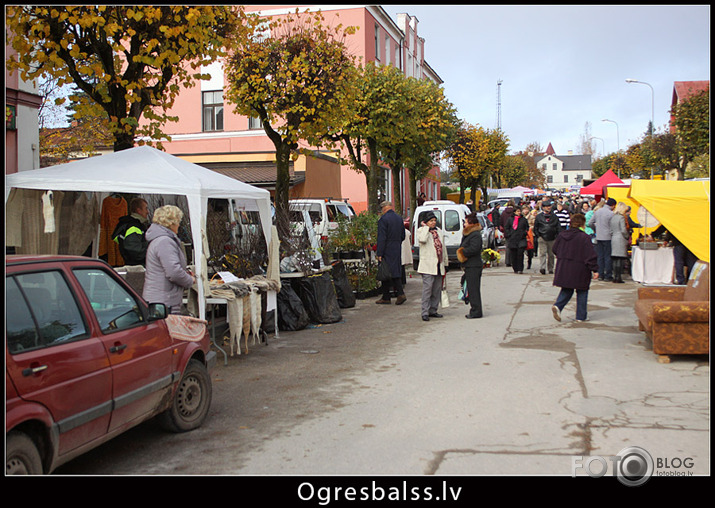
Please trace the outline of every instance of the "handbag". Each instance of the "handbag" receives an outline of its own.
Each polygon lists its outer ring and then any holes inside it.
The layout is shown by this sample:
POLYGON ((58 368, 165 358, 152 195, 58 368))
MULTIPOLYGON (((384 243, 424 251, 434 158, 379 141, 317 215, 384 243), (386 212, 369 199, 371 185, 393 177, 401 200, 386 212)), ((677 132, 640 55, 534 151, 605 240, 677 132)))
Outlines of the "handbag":
POLYGON ((450 305, 448 293, 446 287, 446 277, 443 277, 443 286, 441 291, 440 300, 440 304, 442 308, 446 308, 450 305))
POLYGON ((376 277, 378 281, 383 282, 388 281, 392 279, 390 268, 385 261, 380 261, 378 264, 376 277))

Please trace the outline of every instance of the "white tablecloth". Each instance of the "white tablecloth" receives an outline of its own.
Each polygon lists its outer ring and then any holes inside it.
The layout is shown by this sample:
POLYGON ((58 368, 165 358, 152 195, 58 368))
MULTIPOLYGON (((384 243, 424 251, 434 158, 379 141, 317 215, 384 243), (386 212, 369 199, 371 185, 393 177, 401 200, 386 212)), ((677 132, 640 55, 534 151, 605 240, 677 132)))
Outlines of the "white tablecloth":
POLYGON ((662 247, 652 250, 644 250, 634 246, 632 249, 632 257, 631 261, 632 269, 632 277, 634 281, 649 284, 671 284, 673 280, 674 260, 672 247, 662 247))

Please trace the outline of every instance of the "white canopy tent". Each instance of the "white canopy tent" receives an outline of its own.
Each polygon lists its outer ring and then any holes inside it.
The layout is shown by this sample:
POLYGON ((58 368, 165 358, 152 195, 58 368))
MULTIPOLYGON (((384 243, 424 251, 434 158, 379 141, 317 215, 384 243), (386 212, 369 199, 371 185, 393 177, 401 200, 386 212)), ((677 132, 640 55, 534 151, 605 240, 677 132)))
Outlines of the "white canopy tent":
POLYGON ((205 243, 201 232, 205 235, 208 198, 230 199, 244 206, 246 211, 258 211, 267 246, 270 247, 272 225, 269 192, 220 174, 148 146, 140 146, 134 148, 60 165, 6 175, 5 203, 7 203, 11 188, 60 191, 79 191, 105 193, 166 194, 186 196, 188 204, 197 280, 203 282, 198 285, 200 318, 205 320, 205 290, 208 282, 203 261, 210 253, 203 253, 205 243))

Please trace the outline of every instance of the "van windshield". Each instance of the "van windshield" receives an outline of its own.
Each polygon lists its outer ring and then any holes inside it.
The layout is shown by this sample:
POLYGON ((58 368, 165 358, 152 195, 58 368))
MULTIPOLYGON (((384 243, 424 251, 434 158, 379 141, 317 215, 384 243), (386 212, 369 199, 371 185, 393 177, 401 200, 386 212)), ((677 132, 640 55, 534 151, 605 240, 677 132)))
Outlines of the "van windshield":
POLYGON ((336 221, 338 217, 342 216, 345 217, 350 217, 353 215, 351 211, 346 204, 336 203, 338 204, 332 203, 326 205, 328 216, 328 221, 336 221))

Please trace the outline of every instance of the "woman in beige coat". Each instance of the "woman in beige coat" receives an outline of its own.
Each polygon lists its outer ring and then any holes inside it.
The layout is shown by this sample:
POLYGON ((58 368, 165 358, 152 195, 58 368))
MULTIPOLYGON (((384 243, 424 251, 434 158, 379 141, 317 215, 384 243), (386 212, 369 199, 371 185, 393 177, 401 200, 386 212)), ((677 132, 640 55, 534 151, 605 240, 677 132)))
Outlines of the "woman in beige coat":
POLYGON ((444 317, 437 312, 440 301, 441 291, 448 261, 444 232, 436 226, 437 220, 433 212, 427 212, 421 219, 421 225, 415 233, 419 244, 419 258, 418 271, 423 277, 421 316, 423 321, 428 321, 432 318, 439 318, 444 317))

